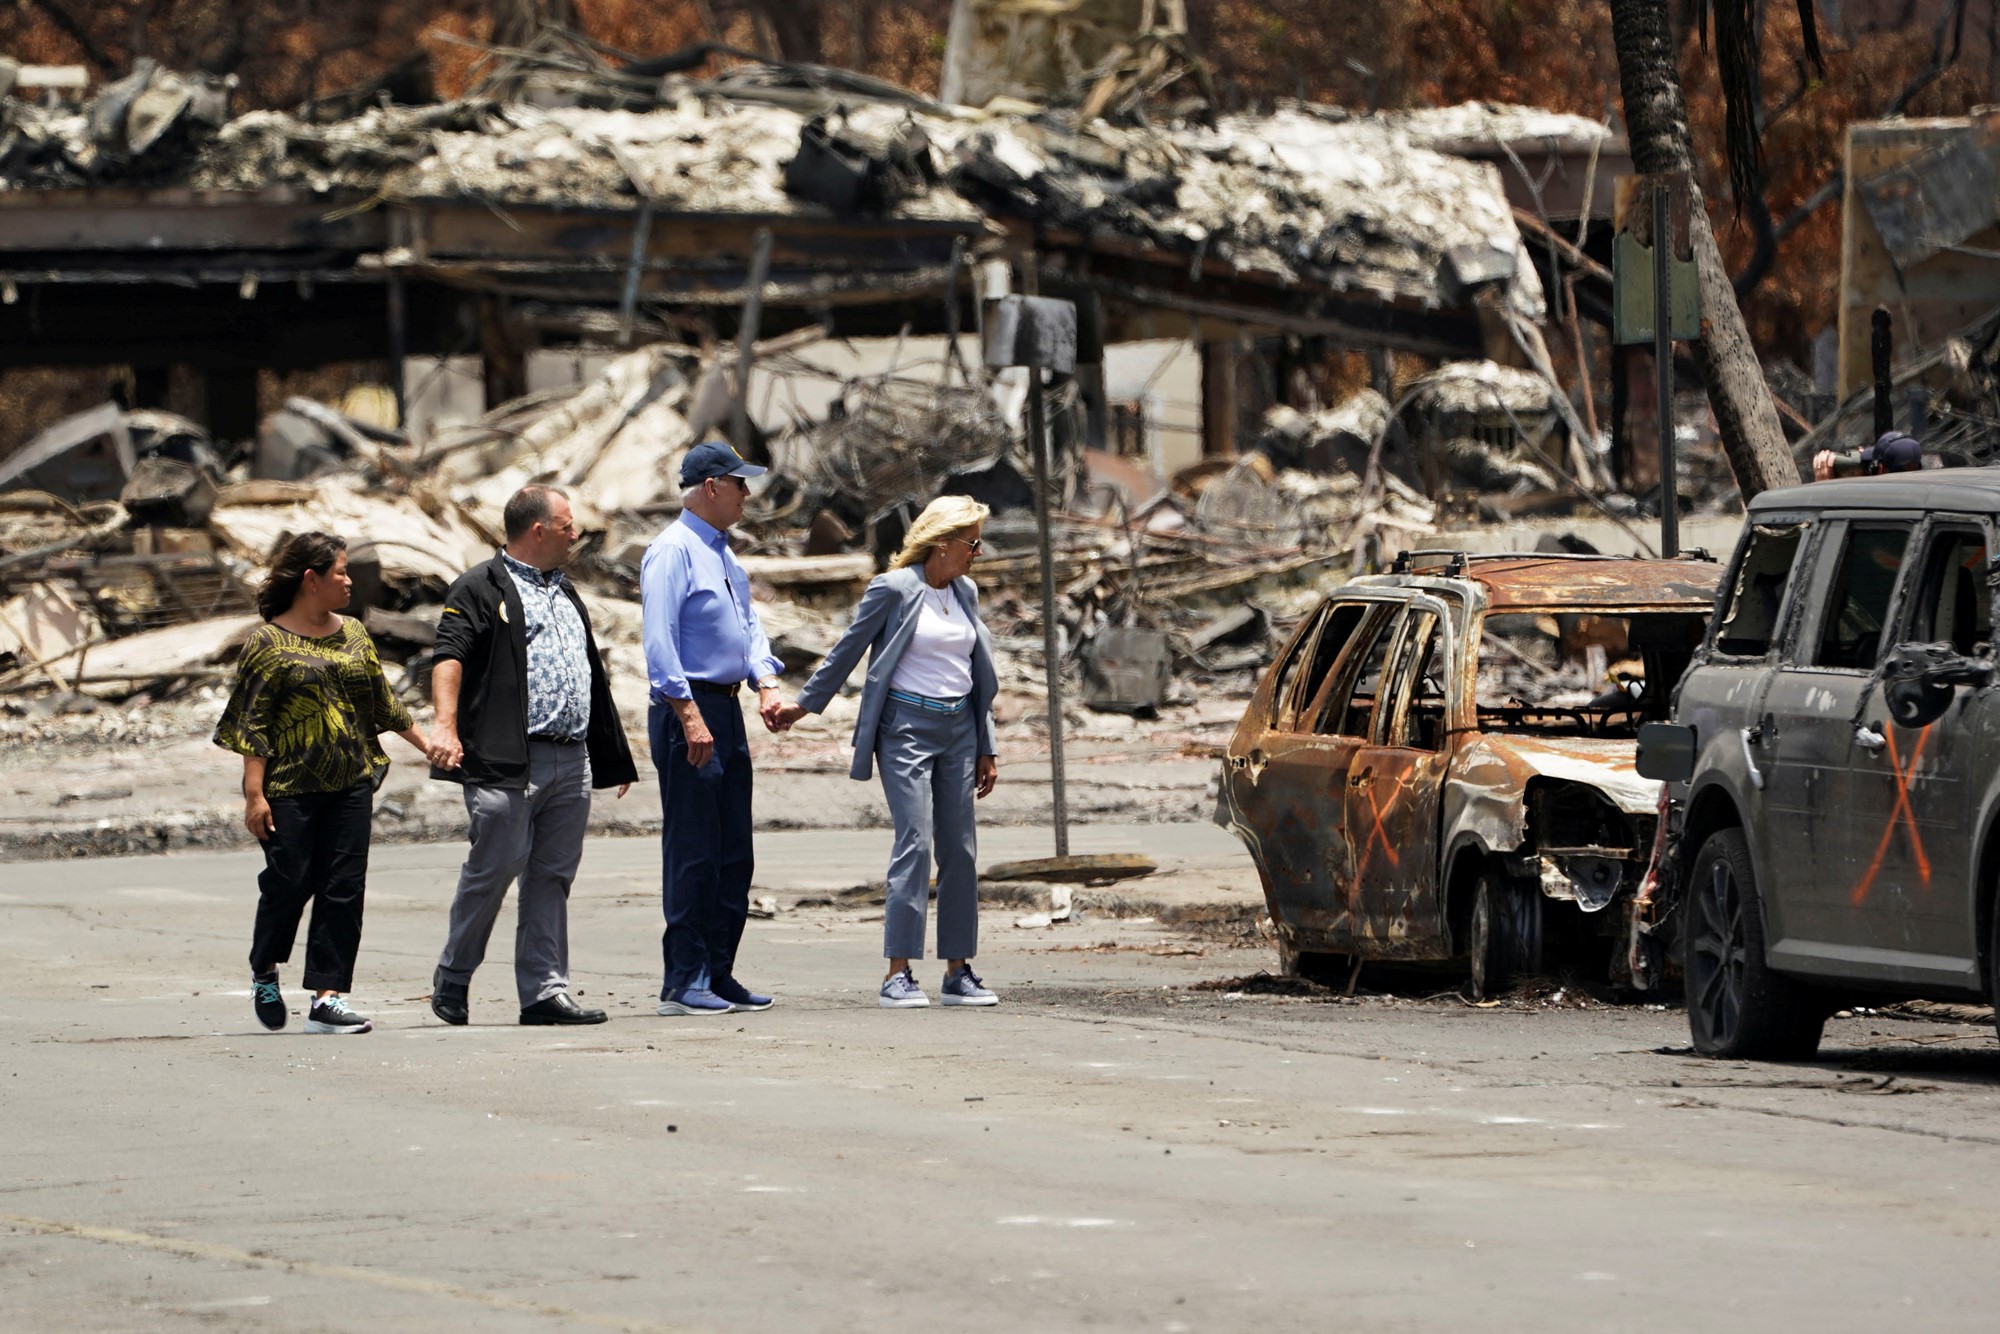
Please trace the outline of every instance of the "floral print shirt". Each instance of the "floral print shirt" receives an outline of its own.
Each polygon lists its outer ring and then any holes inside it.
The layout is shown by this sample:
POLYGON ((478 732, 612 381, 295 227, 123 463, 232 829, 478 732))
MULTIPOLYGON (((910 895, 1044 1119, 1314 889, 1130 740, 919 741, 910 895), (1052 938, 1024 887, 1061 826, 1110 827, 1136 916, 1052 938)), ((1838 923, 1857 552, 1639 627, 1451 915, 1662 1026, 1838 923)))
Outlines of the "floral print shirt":
POLYGON ((585 625, 566 589, 564 576, 560 570, 543 572, 502 552, 503 565, 515 584, 524 609, 528 678, 527 730, 529 737, 579 741, 588 733, 591 680, 585 625))

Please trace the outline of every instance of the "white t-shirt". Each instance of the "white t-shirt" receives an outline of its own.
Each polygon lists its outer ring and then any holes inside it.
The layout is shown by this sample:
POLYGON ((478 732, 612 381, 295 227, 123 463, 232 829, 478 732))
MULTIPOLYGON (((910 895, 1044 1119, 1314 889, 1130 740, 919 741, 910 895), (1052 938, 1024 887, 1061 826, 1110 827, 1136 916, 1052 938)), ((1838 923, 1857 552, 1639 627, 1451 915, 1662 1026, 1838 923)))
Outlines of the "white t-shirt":
POLYGON ((892 689, 936 699, 953 699, 969 695, 972 688, 972 662, 977 633, 952 587, 940 589, 927 586, 921 591, 917 625, 901 656, 890 684, 892 689))

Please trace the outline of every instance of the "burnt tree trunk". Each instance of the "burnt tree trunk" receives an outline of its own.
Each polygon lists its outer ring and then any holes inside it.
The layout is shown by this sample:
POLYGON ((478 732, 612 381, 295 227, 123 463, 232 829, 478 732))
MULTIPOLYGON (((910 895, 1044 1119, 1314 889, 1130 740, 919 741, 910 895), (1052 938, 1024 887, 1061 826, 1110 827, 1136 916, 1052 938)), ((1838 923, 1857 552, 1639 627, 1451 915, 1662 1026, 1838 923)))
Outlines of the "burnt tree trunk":
POLYGON ((1707 217, 1706 205, 1696 179, 1684 96, 1666 0, 1610 0, 1624 112, 1635 169, 1642 174, 1685 172, 1691 184, 1690 232, 1700 289, 1702 338, 1690 348, 1716 419, 1724 448, 1745 501, 1766 489, 1796 484, 1799 480, 1778 416, 1707 217))

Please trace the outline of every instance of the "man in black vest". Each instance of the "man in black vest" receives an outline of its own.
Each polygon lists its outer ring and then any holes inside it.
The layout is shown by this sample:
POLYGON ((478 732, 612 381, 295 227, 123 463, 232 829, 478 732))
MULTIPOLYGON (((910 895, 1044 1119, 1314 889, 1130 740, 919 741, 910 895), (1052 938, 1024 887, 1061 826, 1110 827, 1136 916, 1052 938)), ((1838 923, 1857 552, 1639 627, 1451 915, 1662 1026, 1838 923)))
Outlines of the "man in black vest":
POLYGON ((581 855, 593 787, 618 786, 620 798, 637 776, 583 603, 560 569, 577 535, 568 499, 556 488, 530 484, 512 496, 504 508, 506 547, 453 583, 438 628, 432 679, 436 718, 431 737, 435 776, 463 783, 471 844, 452 905, 448 938, 434 977, 431 1009, 446 1024, 463 1025, 469 1020, 468 989, 511 883, 520 880, 515 969, 522 1025, 601 1024, 606 1013, 580 1007, 569 994, 567 898, 581 855))

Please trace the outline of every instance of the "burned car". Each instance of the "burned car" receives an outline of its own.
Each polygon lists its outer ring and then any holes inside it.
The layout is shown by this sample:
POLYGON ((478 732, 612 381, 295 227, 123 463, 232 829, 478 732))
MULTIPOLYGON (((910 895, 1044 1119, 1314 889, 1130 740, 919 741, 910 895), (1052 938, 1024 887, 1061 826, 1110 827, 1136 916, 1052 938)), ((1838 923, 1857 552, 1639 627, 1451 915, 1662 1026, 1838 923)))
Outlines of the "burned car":
POLYGON ((1646 931, 1678 948, 1695 1048, 1715 1057, 1801 1058, 1816 1050, 1829 1011, 1868 997, 1993 1000, 1996 956, 1995 891, 2000 871, 2000 694, 1994 690, 1994 542, 2000 515, 2000 473, 1957 470, 1839 480, 1763 493, 1753 501, 1713 624, 1676 695, 1672 722, 1646 728, 1640 770, 1671 781, 1658 891, 1648 896, 1646 931))
POLYGON ((1248 706, 1224 758, 1217 821, 1242 838, 1259 869, 1287 972, 1307 973, 1358 960, 1466 961, 1482 995, 1523 974, 1572 965, 1624 982, 1632 901, 1651 857, 1661 787, 1634 771, 1635 734, 1642 723, 1666 719, 1670 692, 1700 641, 1720 577, 1714 563, 1583 556, 1404 553, 1388 574, 1359 578, 1334 592, 1300 623, 1248 706))

